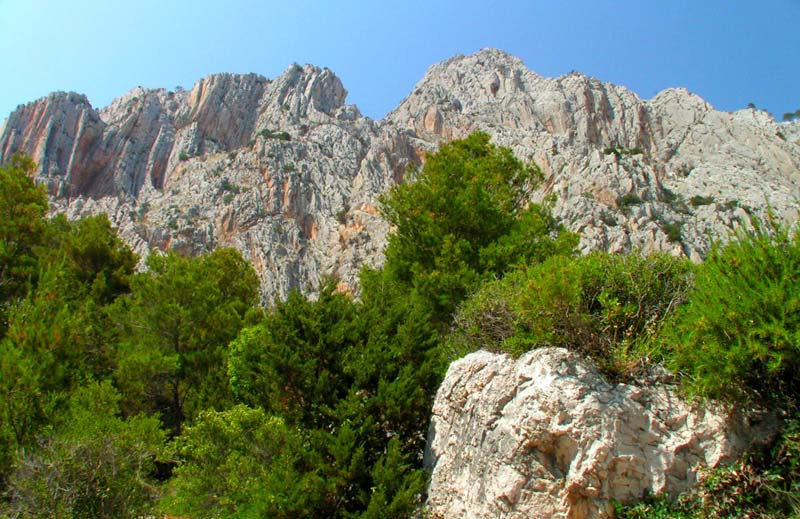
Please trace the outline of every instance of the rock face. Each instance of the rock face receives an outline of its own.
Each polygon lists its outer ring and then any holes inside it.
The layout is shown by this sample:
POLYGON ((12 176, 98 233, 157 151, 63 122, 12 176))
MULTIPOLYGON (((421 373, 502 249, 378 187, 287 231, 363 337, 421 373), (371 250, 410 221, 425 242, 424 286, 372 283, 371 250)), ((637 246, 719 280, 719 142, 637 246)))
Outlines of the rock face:
POLYGON ((478 351, 452 364, 435 399, 426 460, 432 472, 426 511, 434 518, 543 518, 584 519, 613 517, 610 501, 635 502, 647 494, 676 493, 686 490, 694 481, 697 464, 712 466, 735 459, 756 438, 767 438, 776 425, 769 419, 755 425, 721 408, 702 409, 690 406, 669 386, 643 387, 607 384, 591 365, 577 355, 560 348, 543 348, 528 353, 516 360, 504 355, 478 351))
POLYGON ((106 212, 125 240, 144 257, 152 250, 172 249, 197 255, 221 246, 235 246, 252 262, 260 277, 265 302, 296 288, 312 294, 324 275, 337 275, 347 287, 355 287, 362 264, 380 264, 388 228, 378 215, 374 199, 400 177, 415 156, 405 133, 362 116, 356 107, 344 105, 346 90, 331 70, 294 65, 273 82, 257 75, 220 74, 200 80, 191 91, 170 92, 137 88, 97 113, 82 95, 57 93, 16 110, 0 130, 0 149, 3 162, 20 150, 39 163, 38 181, 49 186, 53 208, 73 218, 106 212))
POLYGON ((778 216, 794 222, 800 205, 800 122, 777 123, 766 113, 748 109, 732 113, 718 112, 700 98, 681 89, 667 90, 646 101, 626 89, 575 73, 557 78, 543 78, 528 70, 520 60, 490 48, 433 65, 411 94, 384 121, 373 121, 345 102, 346 90, 331 70, 293 65, 273 81, 257 75, 217 74, 201 80, 189 91, 135 89, 98 111, 80 94, 56 93, 17 109, 0 127, 0 162, 17 152, 27 153, 39 164, 38 181, 49 186, 53 208, 72 217, 105 212, 139 254, 171 248, 194 255, 221 246, 236 246, 255 265, 265 301, 297 288, 312 294, 323 276, 334 275, 354 291, 362 265, 380 265, 388 228, 377 213, 377 195, 402 179, 409 164, 418 164, 442 142, 481 129, 491 134, 496 143, 511 147, 520 158, 539 162, 548 179, 530 198, 534 201, 555 197, 553 213, 581 237, 581 251, 663 250, 699 259, 707 252, 711 238, 722 236, 770 206, 778 216))
POLYGON ((795 132, 798 123, 776 123, 767 113, 749 109, 731 113, 715 111, 707 102, 683 89, 665 90, 650 100, 642 100, 627 89, 576 73, 556 78, 543 78, 528 70, 520 60, 495 50, 483 50, 471 56, 458 56, 434 66, 387 119, 430 143, 462 137, 477 129, 488 130, 496 143, 512 148, 519 158, 536 160, 548 176, 546 184, 533 198, 555 195, 554 214, 580 234, 582 251, 601 249, 616 252, 638 249, 643 251, 662 250, 699 259, 708 251, 709 235, 723 237, 752 213, 759 213, 769 204, 783 218, 796 221, 800 191, 800 143, 795 132))

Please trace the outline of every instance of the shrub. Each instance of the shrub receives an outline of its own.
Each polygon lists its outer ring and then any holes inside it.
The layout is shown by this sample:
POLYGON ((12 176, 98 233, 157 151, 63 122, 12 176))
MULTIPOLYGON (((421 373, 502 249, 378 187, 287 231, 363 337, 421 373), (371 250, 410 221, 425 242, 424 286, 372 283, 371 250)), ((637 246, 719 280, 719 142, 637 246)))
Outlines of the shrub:
POLYGON ((269 129, 263 129, 257 134, 266 139, 275 139, 285 141, 291 141, 291 135, 284 131, 275 132, 269 129))
POLYGON ((240 193, 245 190, 240 186, 231 182, 227 178, 223 178, 220 184, 220 189, 222 192, 226 192, 231 195, 235 195, 240 193))
POLYGON ((739 201, 735 199, 734 199, 726 201, 723 205, 723 209, 729 211, 734 210, 740 207, 741 207, 741 205, 739 201))
POLYGON ((690 199, 690 203, 693 207, 697 207, 707 205, 714 204, 714 198, 710 196, 709 197, 699 195, 695 195, 690 199))
POLYGON ((627 194, 620 198, 619 203, 620 207, 625 208, 635 205, 639 205, 643 203, 642 198, 637 194, 632 192, 627 194))
POLYGON ((753 232, 740 231, 726 247, 716 244, 700 269, 690 303, 679 312, 669 334, 662 339, 664 343, 673 349, 672 364, 674 370, 688 374, 688 383, 693 392, 707 397, 736 399, 749 398, 784 404, 797 402, 800 391, 800 243, 800 237, 771 221, 764 226, 752 218, 753 232))
POLYGON ((641 198, 637 194, 633 193, 629 193, 625 195, 620 199, 620 204, 624 207, 641 204, 643 202, 641 198))
POLYGON ((644 257, 635 254, 618 256, 594 252, 589 256, 573 259, 554 257, 537 266, 519 269, 502 280, 486 284, 460 308, 448 341, 451 356, 459 356, 480 348, 485 348, 518 354, 541 345, 556 345, 576 349, 591 356, 610 374, 623 374, 629 355, 636 357, 636 348, 655 335, 666 318, 685 298, 691 282, 692 267, 688 261, 661 254, 644 257))
POLYGON ((635 148, 629 149, 619 146, 613 147, 608 147, 604 149, 604 154, 608 155, 613 154, 618 158, 624 155, 638 155, 644 153, 642 149, 637 147, 635 148))
POLYGON ((162 507, 168 512, 197 518, 228 517, 311 517, 318 516, 312 505, 326 486, 316 473, 306 469, 306 464, 312 463, 309 454, 304 451, 301 435, 278 417, 269 416, 262 410, 239 405, 225 411, 204 411, 169 448, 167 454, 178 463, 169 486, 171 491, 162 502, 162 507))
POLYGON ((662 191, 663 197, 664 202, 671 204, 675 202, 679 199, 679 195, 677 195, 671 190, 665 187, 662 187, 662 191))
POLYGON ((613 213, 608 211, 602 210, 601 212, 600 219, 604 224, 613 227, 617 226, 618 222, 616 217, 613 213))
POLYGON ((179 157, 179 161, 183 162, 188 160, 191 157, 185 152, 180 152, 179 157))
POLYGON ((69 410, 63 424, 50 435, 42 438, 38 446, 23 453, 10 479, 9 498, 12 517, 51 517, 59 519, 77 517, 108 517, 131 518, 141 517, 151 511, 157 494, 153 475, 155 471, 155 457, 165 440, 165 433, 159 429, 158 418, 137 416, 124 420, 118 417, 120 395, 107 380, 102 383, 94 383, 77 391, 71 399, 69 410))
POLYGON ((661 223, 662 230, 666 233, 669 242, 674 243, 680 243, 682 239, 682 222, 674 221, 665 221, 661 223))

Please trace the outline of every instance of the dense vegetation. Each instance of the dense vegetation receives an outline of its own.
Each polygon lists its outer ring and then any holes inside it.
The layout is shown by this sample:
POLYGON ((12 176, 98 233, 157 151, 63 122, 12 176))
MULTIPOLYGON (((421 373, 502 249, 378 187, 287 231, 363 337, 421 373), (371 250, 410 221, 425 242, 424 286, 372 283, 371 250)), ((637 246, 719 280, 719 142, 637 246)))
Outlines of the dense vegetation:
POLYGON ((800 239, 777 226, 757 228, 728 247, 717 246, 702 267, 667 256, 573 255, 577 237, 558 226, 546 205, 526 204, 527 195, 541 179, 541 172, 479 134, 445 145, 410 175, 414 181, 394 188, 381 199, 383 214, 393 226, 383 269, 364 269, 359 300, 338 291, 330 279, 313 300, 294 292, 265 311, 257 306, 257 276, 236 250, 221 249, 197 259, 169 253, 150 256, 146 271, 136 273, 137 258, 116 236, 106 218, 47 219, 46 194, 29 180, 32 162, 16 158, 0 172, 0 517, 134 517, 162 513, 190 517, 301 517, 406 518, 421 506, 427 480, 421 461, 433 395, 450 360, 481 347, 518 354, 544 344, 580 349, 615 380, 646 380, 654 365, 664 365, 683 375, 687 390, 702 397, 745 399, 780 410, 789 425, 770 452, 757 453, 737 467, 708 473, 704 486, 675 505, 663 498, 618 511, 626 517, 734 517, 743 510, 755 517, 777 517, 797 507, 800 428, 795 425, 800 349, 798 318, 800 239))

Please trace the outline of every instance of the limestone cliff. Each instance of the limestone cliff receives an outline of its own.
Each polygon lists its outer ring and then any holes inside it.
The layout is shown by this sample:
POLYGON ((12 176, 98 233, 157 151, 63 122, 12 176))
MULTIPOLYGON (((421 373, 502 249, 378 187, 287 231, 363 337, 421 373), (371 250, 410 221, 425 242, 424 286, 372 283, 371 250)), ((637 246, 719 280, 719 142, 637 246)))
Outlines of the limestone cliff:
POLYGON ((528 70, 520 60, 499 51, 486 49, 471 56, 459 56, 433 66, 408 97, 382 122, 362 116, 355 106, 345 104, 346 90, 331 70, 293 65, 273 81, 257 75, 216 74, 200 81, 189 91, 135 89, 98 111, 81 94, 57 93, 19 108, 0 127, 0 161, 21 150, 39 163, 38 180, 49 187, 54 209, 74 217, 106 211, 124 238, 141 254, 170 248, 194 254, 222 246, 239 247, 259 272, 265 301, 294 288, 313 293, 323 275, 335 275, 354 290, 361 265, 380 263, 388 229, 377 214, 376 196, 401 179, 408 165, 419 162, 440 143, 478 129, 489 132, 498 144, 509 146, 524 160, 537 160, 548 177, 543 187, 530 195, 535 202, 554 194, 554 213, 581 236, 581 250, 663 250, 700 259, 707 251, 711 237, 722 236, 769 205, 781 218, 796 220, 800 195, 800 122, 778 124, 766 113, 748 109, 732 113, 720 112, 698 97, 680 89, 663 91, 651 100, 642 100, 629 90, 575 73, 557 78, 543 78, 528 70))
POLYGON ((136 251, 144 256, 154 249, 174 249, 195 255, 220 246, 236 246, 253 263, 260 277, 265 301, 294 287, 312 293, 323 275, 338 275, 346 285, 354 287, 362 264, 379 264, 388 227, 378 216, 374 198, 401 177, 415 155, 404 132, 363 117, 355 106, 344 105, 346 90, 330 70, 293 65, 273 82, 257 75, 218 74, 199 81, 191 91, 170 92, 137 88, 98 112, 81 95, 57 93, 16 110, 4 125, 0 138, 3 161, 21 150, 39 163, 38 180, 49 187, 54 209, 72 217, 105 212, 136 251))
POLYGON ((707 252, 710 236, 723 236, 751 213, 759 213, 769 204, 782 217, 795 221, 800 207, 800 140, 797 136, 798 123, 777 123, 765 112, 748 109, 730 113, 716 111, 707 102, 683 89, 665 90, 650 100, 642 100, 627 89, 576 73, 557 78, 543 78, 528 70, 520 60, 499 51, 483 50, 471 56, 459 56, 434 66, 387 119, 402 128, 413 130, 419 139, 435 143, 461 137, 478 128, 490 132, 496 143, 511 147, 520 158, 536 160, 548 175, 545 187, 535 196, 556 195, 555 214, 582 237, 582 250, 663 250, 699 259, 707 252))
POLYGON ((689 405, 673 387, 663 385, 645 388, 607 384, 591 364, 578 355, 556 347, 533 350, 516 360, 506 355, 478 351, 452 364, 436 396, 428 441, 427 466, 433 470, 426 510, 431 518, 514 519, 532 518, 595 519, 613 517, 611 501, 636 502, 645 496, 664 493, 677 494, 695 482, 697 468, 733 461, 755 440, 766 440, 775 429, 776 422, 766 417, 748 419, 723 407, 689 405))

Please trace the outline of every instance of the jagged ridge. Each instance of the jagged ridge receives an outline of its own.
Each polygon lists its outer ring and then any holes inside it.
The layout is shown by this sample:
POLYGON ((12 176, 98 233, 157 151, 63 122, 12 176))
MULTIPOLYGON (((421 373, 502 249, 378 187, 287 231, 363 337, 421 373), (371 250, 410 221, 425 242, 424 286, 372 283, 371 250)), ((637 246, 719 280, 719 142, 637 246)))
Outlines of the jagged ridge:
POLYGON ((294 287, 313 293, 323 275, 335 275, 353 289, 362 264, 381 264, 387 229, 376 212, 375 196, 402 178, 407 165, 418 162, 441 142, 481 129, 524 159, 537 160, 547 175, 545 186, 530 195, 534 201, 555 194, 554 213, 581 236, 581 250, 663 250, 699 259, 707 252, 711 236, 723 236, 769 204, 781 218, 796 220, 800 190, 800 123, 777 123, 766 113, 749 109, 732 113, 718 112, 698 97, 682 89, 669 89, 646 101, 626 89, 575 73, 556 78, 543 78, 528 70, 518 58, 487 48, 471 56, 458 56, 433 66, 408 97, 382 122, 363 117, 355 106, 345 104, 346 90, 330 70, 293 65, 273 81, 257 75, 214 74, 198 82, 189 92, 135 89, 98 112, 80 94, 54 94, 17 109, 0 128, 0 160, 20 150, 32 156, 40 166, 38 179, 50 188, 54 209, 73 217, 105 211, 138 253, 171 248, 195 254, 227 244, 239 248, 258 270, 265 301, 294 287))

